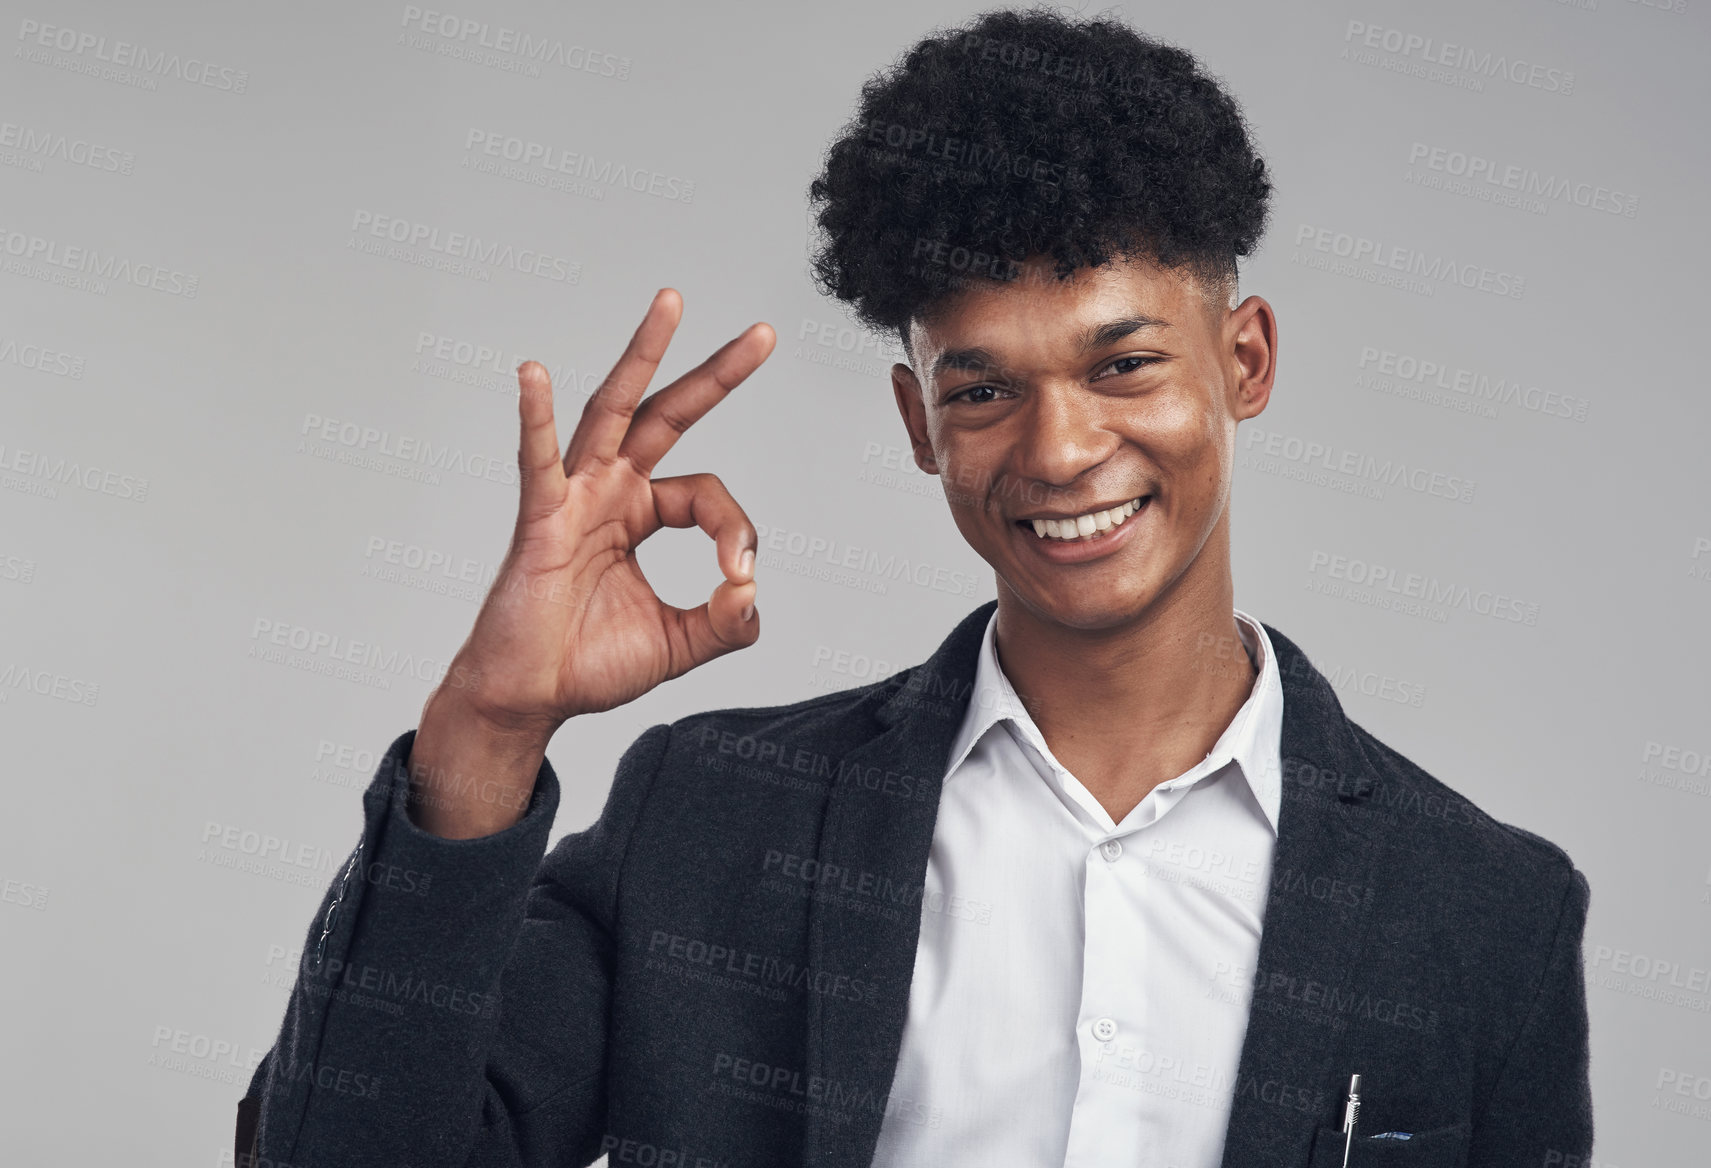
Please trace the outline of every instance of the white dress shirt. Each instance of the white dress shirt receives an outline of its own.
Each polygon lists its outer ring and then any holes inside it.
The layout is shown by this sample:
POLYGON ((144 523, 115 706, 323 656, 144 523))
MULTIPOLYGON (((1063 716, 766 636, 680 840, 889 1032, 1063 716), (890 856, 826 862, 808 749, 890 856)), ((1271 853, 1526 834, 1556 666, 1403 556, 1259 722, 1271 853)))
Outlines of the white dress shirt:
MULTIPOLYGON (((1000 666, 995 649, 996 612, 985 630, 969 709, 953 744, 929 857, 920 936, 898 1066, 873 1165, 877 1168, 1121 1168, 1216 1168, 1222 1154, 1252 990, 1281 796, 1282 689, 1274 654, 1260 622, 1236 609, 1243 646, 1261 666, 1250 695, 1202 762, 1149 792, 1118 824, 1051 752, 1000 666), (931 911, 955 902, 959 912, 931 911)), ((1205 668, 1237 670, 1248 665, 1231 637, 1226 651, 1203 653, 1205 668)))

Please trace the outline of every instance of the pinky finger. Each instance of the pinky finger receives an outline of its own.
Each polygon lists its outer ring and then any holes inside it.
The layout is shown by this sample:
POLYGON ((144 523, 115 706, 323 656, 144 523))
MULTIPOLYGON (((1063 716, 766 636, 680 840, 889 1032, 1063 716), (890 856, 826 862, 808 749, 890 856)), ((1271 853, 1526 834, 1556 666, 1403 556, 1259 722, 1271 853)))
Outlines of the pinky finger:
POLYGON ((520 425, 519 467, 521 480, 520 518, 525 519, 555 510, 563 501, 564 477, 553 412, 553 392, 550 377, 544 366, 534 361, 526 361, 518 369, 520 425))

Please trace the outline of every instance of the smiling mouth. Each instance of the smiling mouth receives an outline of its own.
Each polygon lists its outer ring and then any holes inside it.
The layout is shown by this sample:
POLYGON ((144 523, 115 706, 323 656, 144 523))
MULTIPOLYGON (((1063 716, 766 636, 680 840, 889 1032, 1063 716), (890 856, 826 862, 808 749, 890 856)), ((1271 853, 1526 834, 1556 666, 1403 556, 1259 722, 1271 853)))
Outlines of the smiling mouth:
POLYGON ((1091 541, 1117 529, 1145 505, 1152 496, 1143 495, 1112 508, 1063 519, 1020 519, 1015 521, 1017 525, 1043 539, 1065 541, 1091 541))

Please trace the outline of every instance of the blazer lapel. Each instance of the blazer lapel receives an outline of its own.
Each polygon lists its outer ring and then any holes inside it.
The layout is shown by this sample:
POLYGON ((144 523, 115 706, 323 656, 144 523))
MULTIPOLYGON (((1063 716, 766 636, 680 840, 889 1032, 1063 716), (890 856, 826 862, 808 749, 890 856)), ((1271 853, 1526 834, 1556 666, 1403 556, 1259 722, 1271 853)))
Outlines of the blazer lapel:
POLYGON ((1284 696, 1281 803, 1271 889, 1264 914, 1253 1001, 1237 1073, 1236 1092, 1222 1160, 1223 1168, 1305 1165, 1316 1126, 1340 1122, 1342 1089, 1352 1069, 1336 1063, 1346 1022, 1333 1003, 1350 992, 1350 981, 1370 922, 1373 884, 1386 840, 1369 807, 1375 784, 1362 748, 1329 683, 1294 643, 1268 624, 1265 628, 1278 657, 1284 696), (1355 897, 1317 898, 1309 892, 1325 876, 1361 893, 1355 897))
POLYGON ((814 968, 860 977, 878 985, 875 1002, 855 1002, 824 994, 810 995, 807 1061, 815 1103, 805 1122, 804 1163, 827 1168, 868 1168, 874 1154, 900 1050, 920 929, 921 900, 941 788, 951 746, 969 701, 981 639, 997 601, 988 601, 963 619, 927 661, 905 672, 875 695, 874 718, 884 729, 838 761, 838 773, 828 801, 818 854, 822 873, 834 864, 843 873, 838 886, 856 890, 848 896, 817 896, 809 905, 809 953, 814 968))

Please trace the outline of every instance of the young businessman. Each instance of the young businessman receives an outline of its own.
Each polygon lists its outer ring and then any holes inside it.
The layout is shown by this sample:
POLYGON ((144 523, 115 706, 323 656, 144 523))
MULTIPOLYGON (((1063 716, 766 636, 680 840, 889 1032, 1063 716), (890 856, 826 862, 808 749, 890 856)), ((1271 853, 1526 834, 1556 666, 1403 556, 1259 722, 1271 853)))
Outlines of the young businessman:
POLYGON ((281 1035, 240 1106, 238 1149, 285 1165, 450 1165, 773 1165, 1515 1166, 1581 1162, 1592 1145, 1581 939, 1589 891, 1565 854, 1537 836, 1497 823, 1344 716, 1328 683, 1289 638, 1233 607, 1229 541, 1233 435, 1269 402, 1279 334, 1271 305, 1235 294, 1236 262, 1260 240, 1270 184, 1233 103, 1188 55, 1113 23, 1000 11, 922 43, 872 84, 811 190, 826 237, 815 264, 825 288, 906 344, 891 385, 919 467, 941 477, 959 531, 996 572, 998 599, 966 616, 925 663, 874 684, 781 707, 712 711, 650 728, 624 754, 600 821, 541 856, 560 793, 547 742, 568 719, 611 708, 759 636, 752 524, 714 475, 651 476, 678 436, 760 366, 775 338, 756 324, 676 382, 643 398, 682 311, 675 292, 661 291, 560 455, 546 370, 520 369, 522 496, 505 568, 418 728, 397 738, 366 795, 365 831, 312 925, 281 1035), (726 578, 695 611, 661 604, 631 553, 660 526, 703 528, 726 578), (1362 1107, 1346 1124, 1354 1074, 1362 1107))

